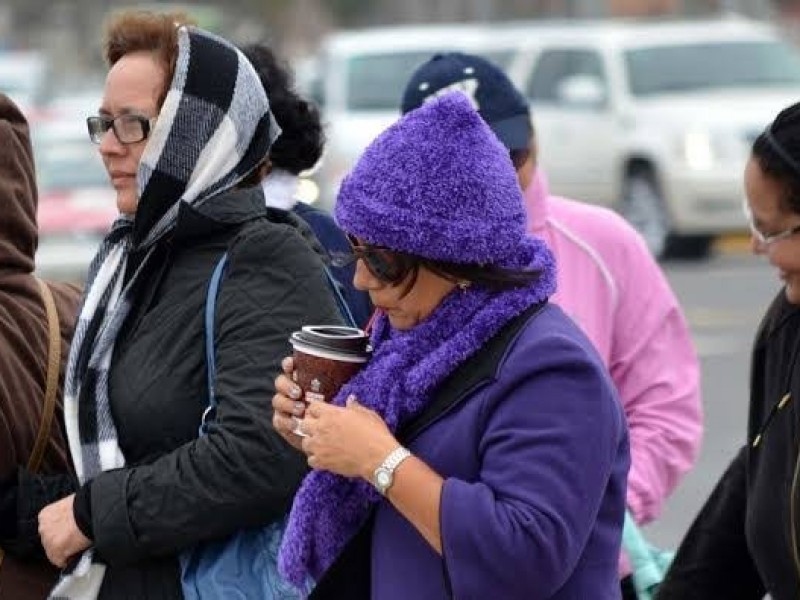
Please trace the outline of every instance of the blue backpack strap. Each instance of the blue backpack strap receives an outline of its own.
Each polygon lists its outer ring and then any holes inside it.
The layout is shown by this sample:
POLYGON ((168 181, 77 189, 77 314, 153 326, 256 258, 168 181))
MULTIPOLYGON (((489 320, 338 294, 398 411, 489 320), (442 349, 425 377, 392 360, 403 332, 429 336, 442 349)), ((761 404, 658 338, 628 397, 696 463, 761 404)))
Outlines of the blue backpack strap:
POLYGON ((216 377, 214 331, 215 309, 221 280, 227 265, 228 256, 226 252, 219 260, 214 270, 208 287, 204 311, 205 348, 207 372, 208 405, 202 416, 200 428, 200 436, 208 433, 209 423, 214 420, 218 403, 215 396, 215 383, 216 377))
POLYGON ((342 293, 340 284, 334 277, 328 267, 324 266, 324 271, 330 287, 333 293, 340 312, 347 322, 350 327, 358 327, 350 309, 342 293))

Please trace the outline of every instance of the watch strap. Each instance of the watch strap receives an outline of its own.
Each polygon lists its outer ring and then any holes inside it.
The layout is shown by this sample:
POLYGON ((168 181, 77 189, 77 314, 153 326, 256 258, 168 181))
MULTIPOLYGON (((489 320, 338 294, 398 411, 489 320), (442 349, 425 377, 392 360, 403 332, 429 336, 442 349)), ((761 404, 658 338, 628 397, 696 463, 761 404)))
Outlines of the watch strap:
POLYGON ((381 464, 374 472, 372 480, 373 485, 382 495, 386 494, 393 484, 394 476, 394 472, 403 461, 412 455, 410 451, 401 446, 389 453, 381 464), (388 475, 388 481, 381 481, 388 475))
POLYGON ((395 469, 399 466, 402 461, 411 456, 411 452, 404 447, 400 446, 394 450, 385 458, 380 467, 393 473, 395 469))

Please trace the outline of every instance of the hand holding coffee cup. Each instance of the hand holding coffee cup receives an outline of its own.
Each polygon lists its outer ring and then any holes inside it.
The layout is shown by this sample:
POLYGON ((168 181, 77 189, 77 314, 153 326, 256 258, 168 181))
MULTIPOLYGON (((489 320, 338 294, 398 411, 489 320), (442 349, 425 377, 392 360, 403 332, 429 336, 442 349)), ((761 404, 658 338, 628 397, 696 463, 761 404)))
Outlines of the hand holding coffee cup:
MULTIPOLYGON (((293 332, 290 339, 293 349, 293 367, 292 379, 302 390, 301 400, 308 402, 316 401, 325 402, 331 401, 346 382, 361 369, 369 359, 371 352, 368 335, 360 329, 348 327, 320 325, 321 326, 305 326, 299 331, 293 332)), ((293 432, 300 436, 304 435, 299 424, 293 432)))

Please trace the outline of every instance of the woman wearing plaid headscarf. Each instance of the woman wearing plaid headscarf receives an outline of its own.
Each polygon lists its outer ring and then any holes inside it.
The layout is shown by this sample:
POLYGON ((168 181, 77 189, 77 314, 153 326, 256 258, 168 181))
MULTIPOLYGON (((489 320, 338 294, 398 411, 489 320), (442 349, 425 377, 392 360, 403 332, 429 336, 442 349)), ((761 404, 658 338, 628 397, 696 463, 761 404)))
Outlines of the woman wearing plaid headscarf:
POLYGON ((109 69, 99 114, 88 119, 89 135, 98 146, 116 194, 120 216, 91 265, 65 381, 65 420, 79 483, 76 493, 47 506, 39 515, 40 538, 51 563, 69 568, 52 595, 59 598, 182 598, 177 555, 198 542, 225 537, 242 528, 266 524, 284 515, 305 471, 304 460, 272 430, 269 399, 290 332, 309 322, 340 322, 326 282, 322 263, 291 216, 265 208, 257 176, 279 131, 256 73, 244 56, 224 39, 183 24, 172 15, 127 12, 110 24, 105 48, 109 69), (198 426, 207 403, 203 311, 212 270, 225 252, 229 259, 217 302, 215 329, 217 414, 208 434, 198 438, 198 426))

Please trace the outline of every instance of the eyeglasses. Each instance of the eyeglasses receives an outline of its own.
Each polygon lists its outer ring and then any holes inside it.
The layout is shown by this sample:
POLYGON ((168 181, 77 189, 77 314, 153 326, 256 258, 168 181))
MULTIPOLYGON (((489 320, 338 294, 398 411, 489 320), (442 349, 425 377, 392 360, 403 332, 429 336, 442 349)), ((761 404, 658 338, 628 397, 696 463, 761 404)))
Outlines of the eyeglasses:
POLYGON ((800 232, 800 225, 797 225, 783 231, 771 235, 767 235, 760 231, 755 224, 752 212, 745 201, 743 204, 743 210, 749 226, 750 231, 757 244, 762 248, 767 248, 780 241, 788 238, 800 232))
POLYGON ((347 238, 351 246, 351 252, 347 253, 339 252, 331 252, 332 264, 337 267, 345 267, 361 259, 373 276, 385 283, 396 283, 403 279, 407 272, 404 262, 396 253, 384 247, 367 244, 362 244, 353 236, 347 233, 347 238))
POLYGON ((134 144, 146 139, 149 135, 154 118, 150 119, 141 115, 133 114, 123 114, 113 118, 101 115, 97 116, 91 116, 87 118, 87 126, 90 139, 96 144, 100 144, 105 134, 111 129, 119 142, 123 144, 134 144))

